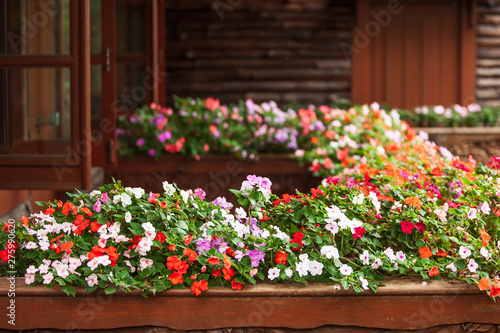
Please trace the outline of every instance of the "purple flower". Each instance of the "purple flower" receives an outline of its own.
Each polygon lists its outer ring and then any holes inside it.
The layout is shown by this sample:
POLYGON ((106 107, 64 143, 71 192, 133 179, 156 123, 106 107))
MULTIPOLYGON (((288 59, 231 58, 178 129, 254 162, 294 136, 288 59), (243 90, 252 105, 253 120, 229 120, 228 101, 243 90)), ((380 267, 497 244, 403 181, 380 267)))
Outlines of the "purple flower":
POLYGON ((101 201, 99 200, 97 200, 93 207, 93 210, 98 213, 101 211, 101 201))
POLYGON ((220 196, 211 202, 215 205, 225 209, 230 210, 233 206, 233 204, 227 201, 225 197, 220 197, 220 196))
POLYGON ((210 241, 206 239, 201 238, 199 239, 198 239, 194 242, 196 243, 198 252, 203 251, 209 251, 211 247, 211 245, 210 241))
POLYGON ((100 200, 105 203, 109 203, 109 198, 107 193, 102 193, 101 196, 100 200))
POLYGON ((242 261, 241 260, 245 255, 242 251, 238 250, 235 251, 235 257, 234 255, 235 259, 237 259, 238 261, 242 261))
POLYGON ((275 136, 276 140, 280 143, 284 143, 288 138, 288 134, 282 129, 278 129, 275 136))
POLYGON ((142 138, 139 138, 136 143, 138 147, 140 147, 144 146, 145 142, 146 141, 142 138))
POLYGON ((248 251, 247 249, 246 253, 251 259, 251 266, 254 267, 258 267, 259 265, 259 261, 265 262, 264 261, 265 254, 262 250, 254 249, 256 250, 248 251))
POLYGON ((153 148, 149 149, 148 152, 149 156, 153 157, 154 156, 156 155, 156 150, 153 148))
POLYGON ((135 123, 136 122, 136 118, 133 116, 132 115, 129 119, 129 120, 131 123, 135 123))

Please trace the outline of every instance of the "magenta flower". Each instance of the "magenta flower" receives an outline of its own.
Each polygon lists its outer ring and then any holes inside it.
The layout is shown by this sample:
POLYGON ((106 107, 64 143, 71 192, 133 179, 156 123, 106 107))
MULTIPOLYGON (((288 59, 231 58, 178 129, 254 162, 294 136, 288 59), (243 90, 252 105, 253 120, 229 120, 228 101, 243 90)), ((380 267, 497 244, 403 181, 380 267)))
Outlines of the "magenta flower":
POLYGON ((206 194, 204 190, 200 188, 196 188, 194 191, 194 195, 198 196, 201 200, 205 200, 206 194))
POLYGON ((101 196, 100 200, 105 203, 107 204, 110 201, 107 193, 102 193, 101 196))
POLYGON ((354 229, 355 233, 354 232, 353 237, 354 239, 361 238, 363 237, 366 231, 366 229, 362 227, 357 227, 354 229))
POLYGON ((144 146, 145 142, 146 141, 142 138, 139 138, 136 143, 138 147, 140 147, 144 146))
POLYGON ((402 221, 401 224, 401 231, 408 234, 411 234, 412 230, 415 228, 415 224, 409 221, 402 221))
POLYGON ((150 156, 152 157, 156 155, 156 150, 152 148, 148 150, 149 157, 150 156))

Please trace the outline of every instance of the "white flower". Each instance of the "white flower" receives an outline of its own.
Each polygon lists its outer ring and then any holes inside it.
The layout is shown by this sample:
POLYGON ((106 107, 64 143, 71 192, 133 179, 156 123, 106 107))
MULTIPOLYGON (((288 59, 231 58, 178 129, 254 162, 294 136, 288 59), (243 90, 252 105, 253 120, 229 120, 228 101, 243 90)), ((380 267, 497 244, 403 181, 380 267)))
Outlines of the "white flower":
POLYGON ((479 267, 477 263, 476 263, 474 259, 471 258, 469 261, 468 266, 469 271, 472 273, 476 272, 477 268, 479 267))
POLYGON ((325 246, 321 248, 321 255, 323 255, 328 259, 334 258, 337 259, 339 258, 339 253, 337 249, 333 246, 325 246))
POLYGON ((108 255, 102 255, 104 256, 96 257, 99 264, 104 265, 102 266, 107 266, 111 264, 111 260, 110 262, 109 257, 108 255))
POLYGON ((106 248, 106 243, 107 243, 106 239, 100 238, 98 241, 98 245, 102 248, 106 248))
POLYGON ((89 287, 92 287, 98 284, 98 276, 94 273, 85 278, 85 279, 89 287))
POLYGON ((102 192, 98 190, 95 190, 91 191, 89 195, 91 196, 100 195, 101 193, 102 192))
POLYGON ((97 257, 94 258, 87 263, 87 265, 93 272, 96 269, 99 264, 98 259, 97 261, 97 257))
POLYGON ((135 197, 135 198, 140 199, 145 193, 144 189, 143 189, 139 187, 135 187, 137 188, 132 188, 132 192, 135 197))
POLYGON ((323 272, 324 265, 321 263, 317 261, 310 261, 309 264, 309 270, 312 276, 321 275, 323 272))
POLYGON ((28 242, 27 243, 25 247, 27 248, 25 249, 35 249, 39 246, 34 242, 30 241, 28 242))
POLYGON ((383 265, 383 264, 380 258, 377 258, 371 266, 373 269, 377 269, 383 265))
POLYGON ((491 257, 491 253, 484 247, 483 246, 480 250, 480 254, 487 260, 489 260, 491 257))
POLYGON ((354 205, 355 204, 358 205, 363 204, 364 198, 364 194, 363 193, 359 194, 360 195, 354 197, 352 201, 354 205))
POLYGON ((326 223, 325 229, 329 230, 333 235, 337 234, 339 230, 339 227, 337 223, 336 222, 326 223))
POLYGON ((396 258, 401 261, 405 261, 406 260, 406 256, 403 251, 398 251, 396 254, 396 258))
POLYGON ((268 274, 268 279, 272 281, 273 280, 277 278, 279 278, 280 273, 280 269, 276 267, 269 269, 268 274))
POLYGON ((397 259, 394 253, 394 250, 390 247, 388 248, 383 252, 387 255, 387 256, 391 262, 393 262, 397 259))
POLYGON ((121 194, 121 198, 122 206, 125 207, 126 207, 132 204, 132 201, 130 195, 124 192, 124 193, 121 194))
POLYGON ((286 276, 289 278, 291 278, 293 276, 293 272, 292 269, 288 268, 286 268, 285 271, 286 276))
POLYGON ((245 219, 247 216, 247 214, 244 208, 240 207, 239 207, 237 208, 236 209, 236 215, 238 219, 245 219))
POLYGON ((302 261, 296 265, 296 270, 300 277, 306 276, 308 273, 309 266, 309 262, 308 261, 306 262, 302 261))
POLYGON ((34 265, 30 265, 26 270, 27 273, 32 274, 36 273, 38 270, 34 265))
POLYGON ((127 211, 125 214, 125 221, 126 223, 130 223, 132 219, 132 217, 131 213, 127 211))
POLYGON ((345 276, 348 276, 352 274, 353 270, 351 267, 345 264, 341 266, 340 269, 341 274, 345 276))
POLYGON ((454 263, 451 263, 445 267, 449 269, 453 272, 456 272, 457 270, 456 265, 455 267, 454 263))
POLYGON ((121 198, 120 195, 114 195, 113 198, 113 204, 114 204, 116 205, 119 201, 120 203, 121 198))
POLYGON ((141 258, 139 262, 139 269, 142 270, 146 269, 147 268, 151 268, 153 265, 153 260, 151 259, 145 258, 141 258))
POLYGON ((302 262, 309 262, 309 258, 308 254, 304 254, 306 253, 299 255, 299 260, 302 262))
POLYGON ((41 274, 45 274, 47 273, 49 269, 49 265, 45 264, 41 264, 38 269, 40 273, 41 274))
POLYGON ((471 208, 468 213, 468 217, 469 219, 473 219, 477 218, 477 212, 476 208, 471 208))
POLYGON ((365 290, 368 290, 369 288, 369 284, 368 279, 367 281, 364 277, 360 276, 359 279, 362 284, 362 288, 365 290))
POLYGON ((175 192, 175 187, 171 184, 166 181, 165 180, 162 184, 166 195, 168 196, 172 196, 175 192))
POLYGON ((43 284, 47 284, 51 283, 51 282, 54 278, 53 274, 50 272, 42 276, 43 280, 43 284))
POLYGON ((360 254, 360 259, 363 263, 363 265, 369 265, 369 252, 366 250, 365 249, 361 255, 360 254))
POLYGON ((471 250, 469 248, 462 246, 460 246, 459 253, 462 258, 463 259, 464 259, 468 258, 471 254, 471 250))
POLYGON ((57 274, 57 275, 63 278, 67 278, 65 277, 69 276, 68 266, 63 264, 62 264, 55 266, 57 274))
POLYGON ((31 273, 25 273, 25 283, 28 285, 33 284, 35 281, 35 274, 31 273))
POLYGON ((153 240, 147 237, 143 237, 145 238, 142 238, 137 247, 136 250, 141 256, 145 256, 151 249, 152 243, 153 245, 153 240))
POLYGON ((142 228, 146 231, 151 231, 155 232, 155 229, 151 222, 147 222, 142 224, 142 228))
POLYGON ((186 203, 188 202, 189 197, 189 193, 183 190, 181 190, 180 193, 181 196, 183 201, 186 203))
POLYGON ((481 210, 485 215, 489 215, 491 211, 489 204, 486 202, 484 202, 481 206, 481 210))

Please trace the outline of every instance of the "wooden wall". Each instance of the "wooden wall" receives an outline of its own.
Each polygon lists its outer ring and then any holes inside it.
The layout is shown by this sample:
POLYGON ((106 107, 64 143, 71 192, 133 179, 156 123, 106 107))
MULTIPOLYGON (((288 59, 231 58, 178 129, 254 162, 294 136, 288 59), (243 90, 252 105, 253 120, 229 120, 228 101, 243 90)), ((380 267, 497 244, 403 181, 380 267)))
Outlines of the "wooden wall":
POLYGON ((491 105, 500 106, 500 0, 478 0, 478 7, 477 58, 477 89, 476 93, 478 103, 484 105, 491 105))
POLYGON ((182 96, 217 97, 226 102, 249 98, 259 101, 273 100, 283 102, 296 100, 308 103, 324 103, 350 97, 350 62, 344 56, 339 46, 341 42, 349 43, 354 22, 353 1, 305 0, 170 0, 166 2, 167 22, 167 86, 169 99, 173 93, 182 96))

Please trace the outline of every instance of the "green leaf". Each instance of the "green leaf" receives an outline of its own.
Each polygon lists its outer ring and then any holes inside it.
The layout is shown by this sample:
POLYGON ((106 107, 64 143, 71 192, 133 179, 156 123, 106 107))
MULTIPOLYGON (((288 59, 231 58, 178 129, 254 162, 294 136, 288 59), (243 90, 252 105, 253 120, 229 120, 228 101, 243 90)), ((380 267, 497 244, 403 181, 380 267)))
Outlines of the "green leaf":
POLYGON ((105 294, 110 295, 108 294, 112 294, 116 292, 116 288, 113 286, 109 286, 111 287, 108 287, 104 290, 105 294))
POLYGON ((107 217, 105 215, 101 214, 100 213, 97 219, 97 223, 102 225, 107 223, 108 221, 107 217))
POLYGON ((74 297, 76 296, 76 292, 74 287, 71 285, 66 285, 62 287, 62 289, 68 296, 70 295, 74 297))
POLYGON ((60 284, 58 285, 65 286, 66 284, 66 282, 61 277, 57 277, 53 280, 55 280, 60 284))
POLYGON ((317 235, 315 237, 315 242, 318 244, 322 244, 323 242, 323 240, 321 236, 317 235))
POLYGON ((466 265, 464 260, 457 260, 456 262, 455 260, 455 264, 454 262, 456 268, 460 270, 462 270, 466 268, 466 265))

